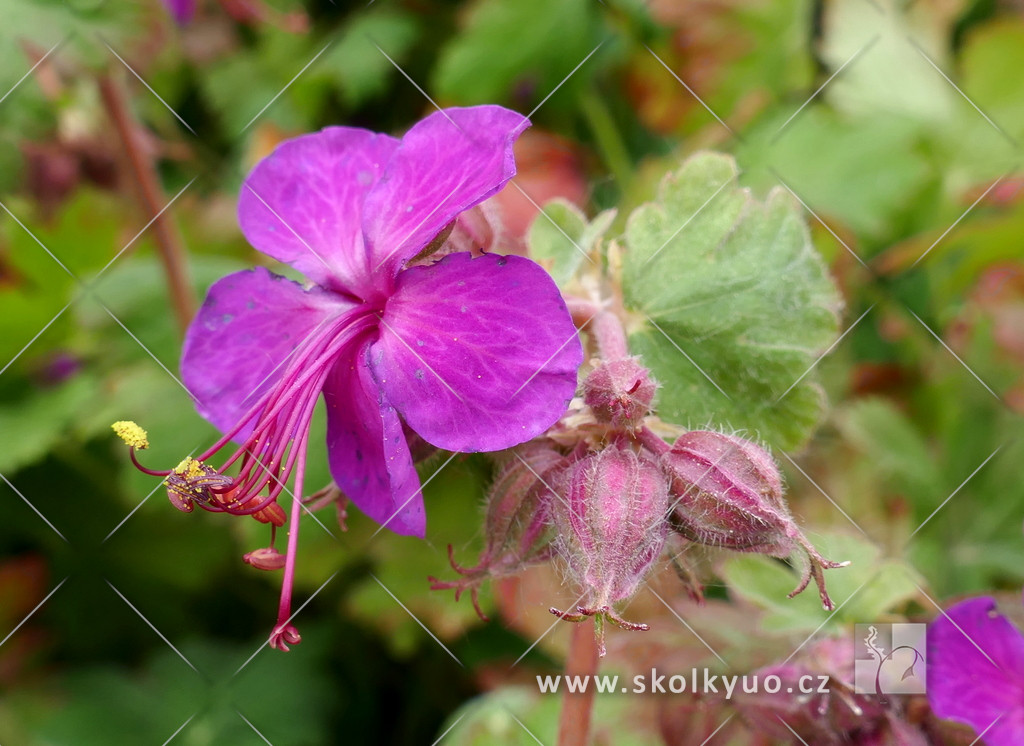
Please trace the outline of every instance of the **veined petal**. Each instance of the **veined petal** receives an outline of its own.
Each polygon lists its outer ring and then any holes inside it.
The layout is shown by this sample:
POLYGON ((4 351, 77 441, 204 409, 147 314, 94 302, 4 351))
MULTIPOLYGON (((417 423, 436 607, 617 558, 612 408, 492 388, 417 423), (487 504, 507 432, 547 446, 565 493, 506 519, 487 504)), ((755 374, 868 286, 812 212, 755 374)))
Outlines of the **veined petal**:
POLYGON ((420 484, 397 413, 371 375, 366 362, 368 347, 363 345, 353 357, 340 361, 332 371, 323 390, 327 411, 327 446, 331 473, 339 487, 366 515, 396 533, 423 537, 425 533, 425 513, 420 484))
POLYGON ((254 168, 243 184, 239 198, 238 215, 242 232, 256 249, 295 268, 317 284, 364 297, 374 286, 363 243, 361 221, 363 201, 380 177, 399 141, 392 137, 356 128, 332 127, 284 142, 254 168))
POLYGON ((522 115, 498 106, 479 106, 467 108, 453 108, 431 114, 409 130, 394 153, 381 179, 367 195, 363 215, 363 227, 372 269, 390 278, 394 276, 408 260, 420 252, 460 213, 498 192, 515 173, 513 143, 530 122, 522 115))
POLYGON ((996 602, 988 596, 957 603, 928 626, 928 698, 937 716, 971 724, 979 734, 984 731, 984 742, 993 746, 1014 746, 1024 742, 1024 635, 1004 617, 995 613, 996 602))
POLYGON ((560 418, 574 392, 583 351, 578 335, 555 283, 539 265, 522 257, 488 255, 474 259, 464 253, 448 255, 434 265, 408 268, 398 276, 396 293, 390 298, 381 319, 380 338, 371 348, 370 363, 376 380, 411 428, 435 446, 455 451, 491 451, 511 447, 539 435, 560 418))
MULTIPOLYGON (((295 349, 326 320, 354 307, 340 295, 316 288, 305 290, 297 283, 261 268, 229 274, 213 285, 186 335, 181 365, 185 385, 196 398, 198 412, 222 431, 228 431, 281 377, 285 368, 284 362, 295 349)), ((234 437, 243 439, 248 433, 247 428, 234 437)))

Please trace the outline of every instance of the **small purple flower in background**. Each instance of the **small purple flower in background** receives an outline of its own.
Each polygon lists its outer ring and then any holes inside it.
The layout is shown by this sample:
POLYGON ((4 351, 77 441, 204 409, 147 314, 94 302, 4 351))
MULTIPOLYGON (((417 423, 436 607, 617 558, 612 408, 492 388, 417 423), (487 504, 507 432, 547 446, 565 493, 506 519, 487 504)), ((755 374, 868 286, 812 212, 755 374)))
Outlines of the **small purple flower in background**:
POLYGON ((280 527, 286 518, 277 501, 291 475, 295 478, 288 547, 284 560, 272 548, 251 554, 254 567, 285 569, 281 606, 271 645, 283 649, 300 638, 288 621, 309 422, 321 391, 327 407, 328 456, 331 473, 344 495, 370 517, 399 534, 424 536, 426 519, 420 487, 402 422, 431 444, 451 451, 494 451, 536 438, 559 419, 574 393, 583 349, 557 286, 540 266, 523 257, 452 253, 433 263, 408 265, 439 248, 459 214, 498 192, 515 173, 512 145, 529 120, 499 106, 484 106, 436 112, 415 125, 401 140, 360 129, 335 127, 285 142, 255 168, 243 185, 238 208, 241 228, 253 247, 301 272, 312 282, 304 286, 261 268, 231 274, 214 284, 187 334, 182 361, 183 378, 201 413, 225 434, 210 450, 166 473, 169 495, 176 507, 252 516, 280 527), (242 444, 218 470, 204 463, 231 440, 242 444), (235 463, 240 472, 233 478, 223 472, 235 463))
POLYGON ((180 25, 187 24, 193 17, 195 10, 196 0, 161 0, 175 21, 180 25))
POLYGON ((928 698, 935 716, 970 724, 988 746, 1019 746, 1024 743, 1024 635, 1004 617, 995 612, 996 603, 992 597, 981 597, 956 604, 929 624, 927 662, 928 698))

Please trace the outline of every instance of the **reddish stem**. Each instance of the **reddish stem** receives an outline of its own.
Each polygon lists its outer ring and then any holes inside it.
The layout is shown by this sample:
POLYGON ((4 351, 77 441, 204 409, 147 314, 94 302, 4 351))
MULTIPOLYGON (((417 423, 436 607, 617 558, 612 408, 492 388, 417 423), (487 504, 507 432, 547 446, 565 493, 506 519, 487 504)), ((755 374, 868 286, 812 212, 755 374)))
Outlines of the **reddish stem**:
POLYGON ((571 635, 570 647, 565 669, 565 677, 574 676, 587 677, 589 681, 585 691, 572 693, 567 691, 563 696, 563 704, 559 723, 558 746, 584 746, 588 745, 595 690, 593 676, 597 673, 599 659, 594 630, 589 623, 573 624, 571 635))
POLYGON ((612 312, 602 309, 592 302, 578 298, 569 298, 566 303, 576 327, 589 333, 596 344, 599 356, 605 361, 619 360, 630 356, 625 331, 619 318, 612 312))
POLYGON ((133 117, 121 88, 113 77, 105 75, 99 79, 99 89, 103 102, 123 144, 130 169, 137 186, 137 194, 145 216, 153 218, 152 229, 159 256, 164 268, 172 306, 182 333, 187 329, 193 315, 195 304, 185 260, 185 251, 168 215, 160 212, 165 208, 167 200, 161 189, 155 165, 145 150, 142 130, 133 117))

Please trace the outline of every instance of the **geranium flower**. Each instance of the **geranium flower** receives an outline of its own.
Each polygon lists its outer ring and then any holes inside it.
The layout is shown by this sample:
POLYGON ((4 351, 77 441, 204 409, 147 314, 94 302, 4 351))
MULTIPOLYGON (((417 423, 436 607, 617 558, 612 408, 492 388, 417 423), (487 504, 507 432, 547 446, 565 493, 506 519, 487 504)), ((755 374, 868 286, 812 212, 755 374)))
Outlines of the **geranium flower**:
MULTIPOLYGON (((231 274, 214 284, 186 336, 182 363, 183 378, 201 413, 225 434, 211 449, 165 474, 172 503, 189 512, 195 503, 209 511, 248 515, 280 527, 286 516, 276 501, 293 475, 295 497, 302 498, 308 424, 321 391, 327 408, 327 440, 330 471, 339 489, 367 515, 399 534, 424 536, 426 512, 402 422, 436 447, 454 451, 491 451, 511 447, 539 435, 558 420, 574 393, 583 350, 557 286, 540 266, 524 257, 451 253, 432 263, 415 263, 441 244, 460 213, 498 192, 515 173, 512 145, 529 121, 496 105, 434 112, 398 139, 357 128, 334 127, 285 142, 257 166, 243 184, 238 211, 242 231, 255 248, 303 273, 311 282, 304 286, 261 268, 231 274), (205 463, 231 440, 242 444, 219 469, 205 463), (225 468, 239 463, 238 476, 226 477, 225 468)), ((292 502, 287 556, 265 549, 246 558, 263 569, 286 568, 280 615, 270 643, 284 649, 299 637, 288 622, 300 503, 292 502)))
POLYGON ((992 597, 980 597, 956 604, 930 623, 927 634, 928 644, 927 670, 928 698, 936 716, 970 724, 988 746, 1019 746, 1024 743, 1024 635, 1003 616, 995 613, 996 603, 992 597))

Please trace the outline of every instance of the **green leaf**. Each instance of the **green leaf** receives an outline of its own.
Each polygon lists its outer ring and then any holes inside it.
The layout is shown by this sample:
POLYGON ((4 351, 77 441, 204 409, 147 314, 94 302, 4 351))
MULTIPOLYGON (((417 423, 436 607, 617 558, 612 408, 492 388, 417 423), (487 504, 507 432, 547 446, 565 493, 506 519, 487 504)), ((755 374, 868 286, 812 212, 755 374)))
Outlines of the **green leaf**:
POLYGON ((574 204, 562 199, 556 199, 544 204, 543 213, 537 216, 531 226, 528 237, 531 257, 543 266, 550 273, 557 284, 563 288, 570 283, 580 267, 594 262, 592 251, 595 245, 606 233, 615 217, 615 210, 604 211, 588 223, 584 214, 574 204))
POLYGON ((937 496, 944 493, 942 474, 923 437, 907 417, 888 401, 876 398, 858 400, 847 408, 839 419, 839 426, 849 442, 864 452, 873 472, 891 483, 893 489, 910 497, 913 503, 928 505, 930 511, 937 496))
POLYGON ((17 402, 0 407, 0 473, 12 474, 21 468, 40 460, 66 436, 73 418, 95 398, 97 385, 94 379, 83 376, 77 376, 55 390, 43 390, 17 402))
POLYGON ((816 630, 827 618, 833 627, 879 619, 919 593, 918 587, 926 581, 905 561, 881 558, 879 548, 863 538, 835 534, 815 538, 816 548, 828 559, 852 562, 848 567, 824 571, 829 593, 838 608, 833 614, 822 609, 818 595, 812 583, 803 593, 790 600, 787 596, 796 585, 797 575, 780 562, 761 555, 743 555, 729 559, 722 568, 722 575, 731 593, 735 593, 765 610, 762 627, 769 632, 787 632, 799 630, 816 630))
MULTIPOLYGON (((510 93, 528 87, 532 93, 531 99, 539 101, 553 91, 598 44, 596 6, 586 0, 563 0, 554 4, 543 0, 523 0, 516 2, 501 0, 480 0, 471 9, 466 28, 444 47, 435 71, 434 86, 442 99, 463 104, 478 104, 508 101, 510 93)), ((596 70, 593 59, 566 82, 567 87, 582 86, 596 70)))
MULTIPOLYGON (((515 746, 535 746, 538 742, 554 743, 558 733, 558 720, 562 705, 563 694, 540 694, 536 687, 510 686, 489 692, 469 701, 453 714, 439 731, 445 744, 452 746, 490 746, 497 743, 515 746)), ((632 680, 620 675, 612 693, 598 693, 593 713, 593 743, 628 743, 637 746, 653 746, 664 742, 655 732, 637 728, 636 723, 644 718, 638 714, 635 698, 620 695, 620 689, 633 686, 632 680)))
POLYGON ((380 48, 397 63, 401 64, 419 35, 419 27, 414 16, 396 9, 380 7, 356 16, 349 22, 338 40, 325 54, 319 72, 328 75, 339 83, 345 102, 353 108, 385 92, 390 78, 398 73, 391 61, 381 53, 380 48))
POLYGON ((638 314, 630 339, 631 349, 642 356, 661 384, 657 414, 667 421, 689 426, 713 426, 743 429, 787 450, 801 445, 823 414, 823 396, 812 375, 805 375, 836 335, 839 298, 819 255, 815 252, 796 204, 780 189, 773 190, 763 204, 735 185, 737 170, 732 157, 705 153, 695 155, 662 182, 656 201, 636 209, 627 221, 622 283, 626 307, 638 314))

